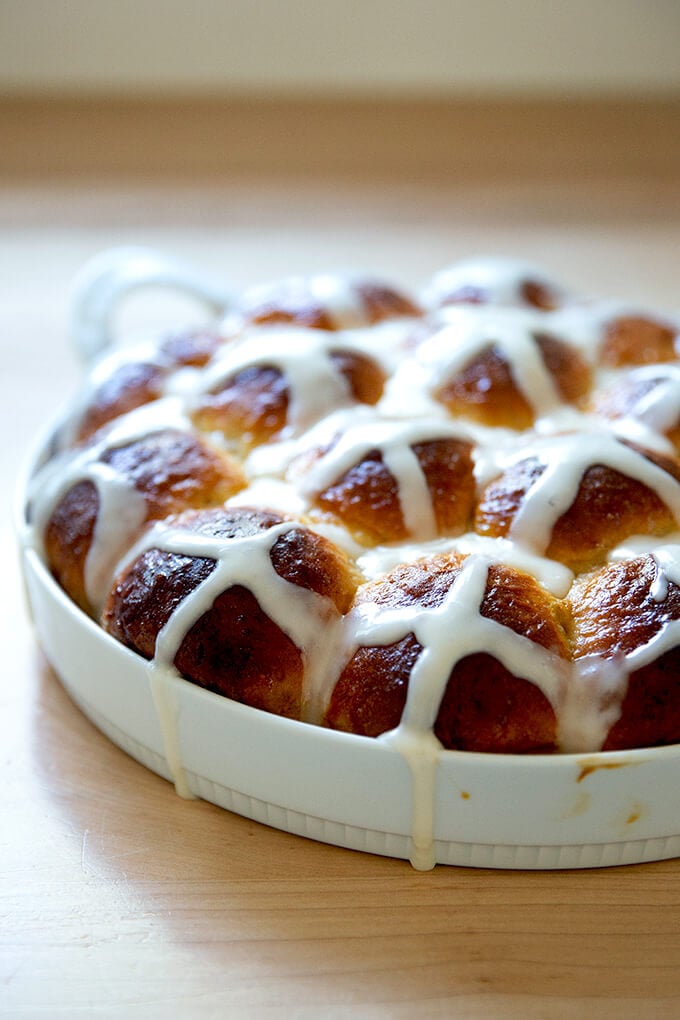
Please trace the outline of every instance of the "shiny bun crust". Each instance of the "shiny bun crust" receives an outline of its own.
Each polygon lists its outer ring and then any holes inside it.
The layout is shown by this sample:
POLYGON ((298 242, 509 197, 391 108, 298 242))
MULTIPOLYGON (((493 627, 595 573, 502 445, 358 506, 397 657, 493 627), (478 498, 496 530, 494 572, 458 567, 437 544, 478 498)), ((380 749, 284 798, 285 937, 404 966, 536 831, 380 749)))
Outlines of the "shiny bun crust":
POLYGON ((664 576, 663 557, 660 564, 650 555, 610 564, 594 574, 575 581, 569 599, 574 629, 573 637, 574 655, 579 659, 598 655, 611 662, 642 649, 652 648, 652 653, 642 657, 641 665, 630 672, 618 719, 609 732, 603 746, 604 751, 674 743, 680 741, 680 649, 678 645, 677 622, 680 618, 680 586, 664 576))
MULTIPOLYGON (((245 484, 240 466, 229 456, 219 452, 202 439, 184 432, 169 430, 153 433, 123 445, 85 452, 84 463, 95 472, 108 469, 126 487, 132 488, 141 505, 137 523, 130 520, 122 536, 122 542, 112 550, 118 559, 147 522, 163 518, 183 508, 211 506, 228 498, 245 484)), ((89 611, 95 606, 86 584, 86 564, 96 527, 106 527, 106 519, 101 517, 100 497, 95 482, 86 477, 71 486, 58 498, 45 526, 45 550, 53 573, 64 589, 82 609, 89 611)), ((121 528, 119 520, 107 522, 112 532, 121 528)))
MULTIPOLYGON (((252 591, 242 583, 226 584, 182 637, 172 660, 181 674, 201 686, 235 700, 291 718, 302 718, 304 707, 304 653, 281 627, 265 613, 252 591)), ((201 536, 208 556, 186 556, 155 547, 154 542, 121 573, 107 601, 102 620, 105 629, 129 647, 150 659, 154 656, 159 631, 166 627, 177 605, 191 595, 217 569, 216 550, 263 535, 285 522, 282 516, 264 511, 222 508, 202 511, 190 511, 168 520, 167 524, 175 533, 201 536)), ((323 625, 349 609, 356 583, 348 558, 324 538, 298 525, 274 537, 268 549, 268 569, 292 586, 317 595, 319 624, 318 641, 323 641, 323 625)))
POLYGON ((200 367, 206 364, 220 344, 220 337, 210 331, 173 334, 160 344, 157 358, 154 362, 137 361, 125 362, 104 375, 103 379, 94 386, 85 410, 78 422, 75 439, 85 441, 110 422, 142 405, 160 398, 167 378, 172 371, 184 367, 200 367))
POLYGON ((660 362, 670 362, 677 358, 678 329, 670 324, 655 318, 638 315, 627 315, 613 318, 607 325, 600 355, 603 364, 608 367, 616 367, 653 364, 660 362))
POLYGON ((509 259, 474 259, 438 273, 417 297, 381 281, 333 275, 293 278, 247 291, 222 320, 201 331, 177 333, 109 356, 97 365, 73 413, 58 431, 55 453, 33 480, 28 510, 35 545, 64 592, 114 638, 155 664, 157 677, 180 677, 219 695, 282 716, 410 748, 525 754, 614 750, 680 742, 680 367, 677 322, 657 312, 575 298, 539 269, 509 259))
MULTIPOLYGON (((490 426, 526 429, 534 423, 536 413, 530 402, 518 387, 510 362, 501 347, 495 344, 490 330, 489 344, 443 381, 436 391, 436 396, 453 415, 461 415, 490 426)), ((565 403, 577 405, 589 391, 591 374, 589 367, 579 352, 557 338, 544 334, 537 334, 531 337, 544 368, 565 403)))
MULTIPOLYGON (((388 645, 360 646, 346 665, 332 693, 325 719, 329 726, 374 737, 398 727, 407 699, 410 677, 424 648, 409 627, 441 604, 453 588, 464 561, 461 556, 440 556, 396 569, 392 574, 359 590, 357 604, 404 610, 404 633, 388 645)), ((510 672, 490 651, 484 651, 484 627, 480 627, 479 649, 460 658, 447 675, 433 731, 445 748, 478 751, 533 752, 554 750, 557 742, 555 713, 549 701, 534 683, 510 672)), ((567 616, 563 606, 526 574, 499 564, 488 569, 479 615, 566 659, 570 656, 565 629, 567 616)), ((450 638, 443 631, 438 639, 442 645, 450 638)))
POLYGON ((269 286, 253 288, 245 293, 236 314, 245 323, 253 325, 273 325, 288 324, 331 331, 339 330, 347 327, 368 326, 397 317, 420 315, 419 306, 410 298, 383 282, 357 278, 345 280, 329 275, 320 275, 306 278, 294 277, 269 286))
MULTIPOLYGON (((635 478, 611 465, 594 463, 581 474, 575 495, 568 507, 553 523, 547 544, 541 551, 549 558, 563 563, 579 573, 603 562, 608 552, 631 535, 665 535, 673 531, 676 522, 671 510, 653 486, 635 478)), ((497 479, 490 483, 482 493, 475 516, 475 530, 480 534, 495 537, 506 537, 512 533, 513 524, 526 506, 533 489, 535 495, 542 475, 551 467, 550 459, 538 456, 521 460, 513 464, 497 479)), ((669 487, 680 480, 680 464, 675 458, 621 443, 628 455, 621 460, 634 465, 637 460, 644 477, 646 463, 658 471, 650 471, 650 477, 666 475, 669 487)), ((552 460, 553 472, 566 474, 570 466, 568 461, 552 460)), ((563 443, 557 448, 564 457, 569 457, 569 444, 563 443)), ((553 513, 548 501, 542 512, 543 521, 553 513)), ((571 442, 578 444, 582 438, 574 435, 571 442)))
MULTIPOLYGON (((291 396, 289 383, 283 370, 275 366, 254 364, 246 365, 219 383, 199 401, 193 415, 196 426, 205 431, 218 431, 231 441, 247 448, 264 443, 281 436, 289 424, 291 396)), ((337 375, 338 382, 343 381, 351 399, 360 404, 374 405, 381 398, 385 377, 378 364, 359 352, 328 349, 326 362, 337 375)))
POLYGON ((426 501, 430 503, 431 513, 424 522, 407 522, 398 482, 385 462, 385 456, 378 447, 371 449, 359 449, 349 459, 353 462, 345 471, 343 458, 337 462, 334 455, 345 436, 340 435, 327 450, 315 452, 312 460, 305 458, 306 480, 312 499, 311 515, 320 510, 321 518, 339 522, 361 543, 367 545, 405 541, 409 538, 431 538, 437 535, 456 535, 468 530, 475 498, 475 486, 472 456, 472 444, 466 440, 450 437, 414 442, 407 448, 410 456, 417 462, 417 470, 424 483, 426 501), (320 479, 313 491, 315 476, 320 479))
POLYGON ((671 443, 676 454, 680 452, 680 364, 653 365, 631 371, 593 394, 591 402, 593 411, 597 414, 615 421, 633 421, 649 427, 667 437, 671 443))

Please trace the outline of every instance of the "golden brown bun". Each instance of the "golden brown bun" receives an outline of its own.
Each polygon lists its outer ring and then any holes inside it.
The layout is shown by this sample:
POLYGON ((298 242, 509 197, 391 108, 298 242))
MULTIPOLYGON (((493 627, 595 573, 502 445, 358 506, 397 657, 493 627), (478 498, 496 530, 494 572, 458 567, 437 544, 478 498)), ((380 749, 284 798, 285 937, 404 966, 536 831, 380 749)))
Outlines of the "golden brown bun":
MULTIPOLYGON (((242 471, 234 460, 217 452, 204 441, 187 433, 167 429, 122 446, 104 450, 97 460, 111 466, 118 476, 144 496, 146 507, 145 521, 160 519, 183 508, 209 506, 223 501, 244 486, 242 471)), ((61 585, 79 606, 89 612, 93 610, 85 590, 85 562, 90 548, 99 511, 99 497, 95 486, 90 480, 82 480, 75 483, 58 502, 49 519, 45 533, 45 549, 49 567, 61 585)))
POLYGON ((677 330, 669 324, 646 316, 623 316, 613 320, 607 325, 599 354, 601 363, 607 367, 619 367, 650 364, 676 360, 679 355, 675 345, 678 339, 677 330))
POLYGON ((382 283, 373 281, 359 281, 356 285, 357 292, 362 300, 368 324, 372 325, 395 318, 404 317, 418 317, 422 314, 422 310, 413 299, 382 283))
POLYGON ((99 507, 99 501, 95 485, 89 481, 81 481, 73 485, 58 503, 46 526, 44 540, 47 563, 53 575, 66 592, 80 608, 90 613, 92 608, 85 590, 85 564, 91 545, 99 507))
POLYGON ((245 448, 263 443, 279 435, 286 426, 289 400, 288 387, 284 376, 278 368, 253 366, 239 372, 224 383, 217 392, 205 396, 197 404, 192 417, 197 427, 205 431, 219 431, 228 439, 238 441, 245 448))
MULTIPOLYGON (((534 683, 509 672, 491 653, 471 654, 453 665, 435 724, 435 735, 449 749, 519 753, 555 750, 556 744, 556 722, 552 706, 534 683)), ((387 646, 360 647, 345 667, 331 695, 325 718, 327 726, 374 737, 398 726, 407 695, 410 674, 422 649, 413 634, 406 634, 399 641, 387 646)), ((566 608, 528 575, 508 566, 490 566, 485 593, 480 613, 562 657, 569 658, 566 608)), ((360 587, 355 604, 373 602, 386 607, 410 606, 435 607, 443 601, 462 567, 463 556, 443 555, 398 568, 383 579, 360 587)))
POLYGON ((88 406, 79 423, 75 435, 75 442, 82 442, 92 437, 98 430, 118 417, 142 405, 158 399, 162 396, 164 382, 170 370, 187 366, 196 367, 204 366, 219 347, 221 340, 218 334, 210 331, 196 331, 175 334, 169 337, 160 345, 158 362, 130 362, 117 367, 95 390, 88 402, 88 406))
MULTIPOLYGON (((618 379, 608 387, 595 393, 591 401, 592 410, 599 415, 613 420, 629 418, 645 421, 644 406, 645 399, 663 386, 668 378, 661 366, 658 372, 650 375, 646 369, 643 375, 634 372, 618 379)), ((664 433, 679 453, 680 451, 680 407, 678 407, 674 422, 665 429, 664 433)))
MULTIPOLYGON (((585 470, 575 499, 567 511, 556 521, 545 555, 566 565, 577 572, 586 571, 603 562, 607 552, 632 535, 663 536, 676 528, 676 522, 671 511, 656 493, 642 483, 607 466, 595 465, 585 470)), ((490 483, 482 493, 475 516, 475 529, 479 534, 492 537, 506 537, 530 487, 546 468, 536 457, 529 457, 508 468, 501 476, 490 483)), ((680 461, 627 444, 650 460, 680 482, 680 461)))
MULTIPOLYGON (((447 380, 436 390, 435 396, 453 414, 462 416, 492 427, 506 427, 521 430, 531 427, 535 419, 534 409, 516 385, 510 368, 501 349, 491 344, 466 364, 463 369, 447 380)), ((568 403, 576 403, 588 393, 591 380, 590 368, 576 349, 556 338, 545 334, 538 334, 534 338, 544 363, 553 379, 560 396, 568 403)))
MULTIPOLYGON (((519 283, 516 298, 517 304, 535 308, 545 311, 550 311, 559 307, 562 302, 561 296, 557 290, 544 281, 525 279, 519 283)), ((493 301, 490 292, 483 287, 475 284, 464 284, 442 295, 437 303, 441 306, 458 305, 484 305, 493 301)))
MULTIPOLYGON (((217 596, 212 605, 187 632, 173 661, 182 675, 198 685, 248 705, 292 718, 300 718, 303 710, 304 666, 301 650, 262 610, 254 594, 241 585, 233 585, 217 596)), ((128 567, 114 585, 101 620, 106 630, 122 642, 147 658, 153 657, 157 636, 175 608, 213 571, 216 562, 210 558, 175 554, 151 547, 128 567)), ((345 555, 327 540, 301 526, 276 538, 269 556, 274 571, 287 581, 326 597, 339 615, 346 611, 353 597, 357 581, 345 555)), ((174 528, 226 540, 254 536, 286 520, 279 514, 245 508, 188 511, 170 520, 174 528)))
POLYGON ((455 667, 441 703, 434 729, 434 733, 445 748, 481 752, 522 754, 533 753, 551 753, 557 749, 557 729, 554 711, 546 697, 532 681, 515 677, 492 654, 478 653, 464 657, 455 667))
MULTIPOLYGON (((573 643, 575 659, 594 655, 614 660, 644 646, 670 622, 680 619, 680 588, 669 581, 664 599, 654 599, 651 589, 659 571, 653 557, 649 555, 635 559, 610 564, 593 574, 577 580, 569 596, 574 628, 573 643)), ((619 720, 610 728, 603 750, 615 750, 680 742, 680 648, 676 647, 661 655, 648 665, 631 672, 619 720)))
MULTIPOLYGON (((373 450, 316 496, 314 503, 318 509, 343 523, 358 541, 368 545, 408 540, 414 538, 406 526, 397 482, 385 465, 379 450, 373 450)), ((456 535, 468 530, 475 499, 475 487, 471 443, 463 439, 446 438, 413 444, 413 449, 425 477, 439 535, 456 535)))
POLYGON ((168 337, 164 340, 160 348, 161 357, 172 367, 200 367, 205 366, 222 344, 222 339, 217 332, 208 330, 199 330, 188 332, 178 333, 168 337))
MULTIPOLYGON (((253 365, 243 369, 220 385, 216 392, 204 396, 197 404, 192 418, 199 429, 207 431, 217 431, 246 450, 254 445, 259 445, 279 437, 288 423, 289 391, 287 380, 281 370, 275 367, 253 365)), ((385 381, 385 374, 375 360, 358 352, 340 350, 330 352, 330 357, 339 375, 345 378, 355 401, 372 405, 380 399, 385 381)))
MULTIPOLYGON (((307 280, 295 278, 268 289, 263 293, 259 287, 251 295, 245 294, 242 310, 245 322, 255 325, 271 325, 288 324, 331 331, 340 328, 332 312, 314 292, 314 278, 307 280)), ((413 300, 381 282, 356 280, 347 284, 358 301, 361 310, 358 323, 367 326, 393 318, 422 315, 422 311, 413 300)))
POLYGON ((147 506, 147 520, 158 519, 187 507, 200 508, 222 502, 241 488, 245 482, 240 467, 233 459, 217 451, 204 440, 191 434, 172 430, 164 430, 144 437, 131 443, 103 451, 100 460, 109 465, 144 495, 147 506))
POLYGON ((79 423, 75 437, 76 442, 83 442, 92 437, 98 430, 118 417, 160 397, 165 376, 165 370, 157 364, 138 362, 124 364, 115 370, 96 390, 90 400, 88 406, 79 423))

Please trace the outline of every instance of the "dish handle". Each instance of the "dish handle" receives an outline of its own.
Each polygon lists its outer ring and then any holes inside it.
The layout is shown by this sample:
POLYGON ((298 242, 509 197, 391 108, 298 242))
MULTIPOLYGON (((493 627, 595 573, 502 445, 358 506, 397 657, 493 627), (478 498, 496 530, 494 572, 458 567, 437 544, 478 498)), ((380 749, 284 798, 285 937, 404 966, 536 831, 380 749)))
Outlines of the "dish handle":
POLYGON ((71 331, 72 341, 80 360, 88 367, 115 344, 114 313, 122 301, 131 293, 142 289, 163 288, 178 290, 207 307, 213 314, 224 315, 234 303, 234 295, 231 290, 183 261, 150 248, 133 246, 126 246, 107 250, 97 255, 85 264, 74 281, 71 303, 71 331))

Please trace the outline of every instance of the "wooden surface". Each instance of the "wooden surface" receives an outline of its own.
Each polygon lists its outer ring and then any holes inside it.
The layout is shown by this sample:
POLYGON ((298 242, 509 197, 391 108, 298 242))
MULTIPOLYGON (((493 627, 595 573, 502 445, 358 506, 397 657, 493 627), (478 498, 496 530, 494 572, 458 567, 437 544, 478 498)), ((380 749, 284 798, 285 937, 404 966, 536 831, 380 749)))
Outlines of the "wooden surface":
MULTIPOLYGON (((23 609, 7 499, 1 530, 6 576, 2 586, 3 666, 0 682, 0 847, 0 1015, 10 1017, 584 1017, 674 1017, 680 1013, 680 861, 590 872, 522 873, 439 868, 421 875, 404 863, 337 849, 279 833, 200 802, 181 802, 168 784, 141 768, 101 736, 69 701, 36 645, 23 609)), ((409 173, 386 182, 363 170, 356 179, 286 180, 273 173, 249 183, 234 173, 221 182, 124 179, 35 174, 25 152, 26 173, 9 175, 0 194, 0 401, 4 428, 0 462, 7 498, 31 438, 72 390, 79 373, 67 344, 67 283, 84 259, 111 244, 144 242, 172 251, 238 283, 316 268, 363 267, 416 286, 441 265, 469 253, 513 253, 541 262, 569 283, 586 291, 677 307, 680 260, 680 192, 678 168, 653 157, 647 176, 630 166, 608 176, 566 173, 539 180, 490 172, 483 182, 456 178, 424 186, 409 173)), ((158 310, 131 303, 125 323, 144 322, 158 310)))
POLYGON ((619 98, 581 100, 470 98, 399 101, 382 98, 357 98, 340 102, 323 101, 310 94, 297 99, 194 99, 128 98, 106 103, 63 96, 52 101, 0 98, 0 173, 15 180, 69 178, 95 174, 101 179, 119 179, 121 175, 167 177, 171 174, 193 184, 199 176, 223 180, 238 172, 264 179, 292 175, 316 182, 322 177, 402 180, 408 174, 414 179, 446 183, 529 180, 635 177, 673 182, 680 164, 680 98, 619 98))

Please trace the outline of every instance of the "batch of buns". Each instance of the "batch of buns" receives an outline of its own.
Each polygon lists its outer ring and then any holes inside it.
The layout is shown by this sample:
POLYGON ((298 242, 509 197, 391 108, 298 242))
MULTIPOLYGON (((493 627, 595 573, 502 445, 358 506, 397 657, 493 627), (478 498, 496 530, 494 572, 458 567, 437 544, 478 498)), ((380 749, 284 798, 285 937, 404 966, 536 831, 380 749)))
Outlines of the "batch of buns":
POLYGON ((426 752, 441 749, 503 753, 587 752, 680 743, 680 323, 658 312, 572 297, 534 268, 507 260, 472 260, 440 272, 416 298, 380 281, 331 275, 294 279, 245 292, 227 316, 202 331, 180 333, 115 351, 99 361, 53 444, 52 456, 32 481, 29 514, 34 543, 63 591, 110 635, 169 674, 264 711, 426 752))

